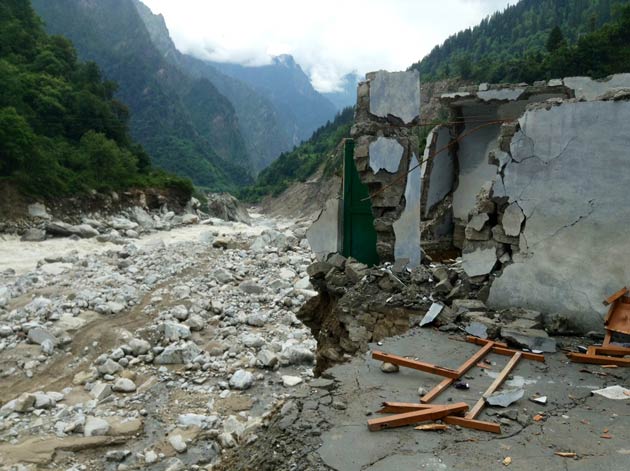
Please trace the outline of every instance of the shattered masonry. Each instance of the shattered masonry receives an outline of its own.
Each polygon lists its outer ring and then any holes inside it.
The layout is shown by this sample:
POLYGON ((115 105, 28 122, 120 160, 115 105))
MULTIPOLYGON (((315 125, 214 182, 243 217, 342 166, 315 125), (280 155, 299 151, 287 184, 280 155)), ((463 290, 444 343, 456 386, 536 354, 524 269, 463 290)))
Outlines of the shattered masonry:
POLYGON ((630 74, 620 74, 602 82, 583 77, 491 89, 485 83, 476 90, 467 89, 442 95, 442 102, 450 108, 452 121, 463 120, 462 125, 436 127, 428 138, 425 154, 430 157, 423 169, 423 248, 452 244, 463 251, 463 266, 470 277, 492 277, 488 305, 498 309, 515 305, 569 318, 576 328, 584 331, 599 329, 604 309, 600 302, 601 293, 613 291, 630 276, 627 232, 630 216, 626 195, 630 177, 623 169, 627 165, 630 140, 630 74), (446 152, 434 155, 450 137, 465 136, 446 152), (469 134, 464 134, 494 120, 498 121, 469 134))
POLYGON ((411 268, 418 266, 421 260, 420 239, 420 198, 421 190, 420 169, 411 170, 419 164, 417 152, 419 145, 417 132, 420 110, 420 85, 418 72, 399 72, 391 73, 381 71, 367 74, 366 81, 359 84, 355 123, 351 133, 356 142, 355 161, 361 180, 369 189, 377 236, 377 251, 381 262, 399 262, 411 268))

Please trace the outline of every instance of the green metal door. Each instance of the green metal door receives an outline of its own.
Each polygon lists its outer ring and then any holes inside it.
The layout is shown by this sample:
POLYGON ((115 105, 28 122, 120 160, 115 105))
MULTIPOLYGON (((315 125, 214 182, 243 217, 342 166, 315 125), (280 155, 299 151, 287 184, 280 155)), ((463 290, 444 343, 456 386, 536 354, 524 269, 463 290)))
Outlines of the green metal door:
POLYGON ((371 208, 367 186, 361 182, 354 160, 354 142, 350 139, 345 140, 344 154, 343 201, 344 205, 343 214, 343 256, 352 257, 370 266, 380 263, 376 250, 376 232, 373 224, 374 220, 371 208))

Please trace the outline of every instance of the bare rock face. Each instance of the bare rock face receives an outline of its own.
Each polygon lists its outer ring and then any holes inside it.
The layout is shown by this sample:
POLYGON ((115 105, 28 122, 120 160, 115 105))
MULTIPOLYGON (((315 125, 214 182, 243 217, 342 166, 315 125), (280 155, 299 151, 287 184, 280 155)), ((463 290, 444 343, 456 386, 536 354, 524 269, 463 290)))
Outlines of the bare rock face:
POLYGON ((228 193, 212 193, 208 195, 208 215, 227 221, 241 222, 247 224, 251 224, 251 219, 245 206, 235 197, 228 193))

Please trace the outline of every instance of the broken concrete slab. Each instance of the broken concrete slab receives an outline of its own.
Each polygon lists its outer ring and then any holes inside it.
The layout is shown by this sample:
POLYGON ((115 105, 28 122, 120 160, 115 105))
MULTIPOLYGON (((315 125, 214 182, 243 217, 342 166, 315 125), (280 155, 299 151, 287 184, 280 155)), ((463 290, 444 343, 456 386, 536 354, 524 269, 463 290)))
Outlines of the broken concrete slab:
POLYGON ((551 353, 556 351, 556 341, 547 334, 544 330, 534 329, 504 327, 501 330, 501 336, 512 344, 522 348, 526 348, 533 351, 537 350, 551 353))
POLYGON ((484 302, 480 300, 476 299, 457 299, 453 301, 451 307, 456 313, 460 310, 475 311, 486 311, 486 306, 484 302))
POLYGON ((506 389, 494 393, 485 399, 488 404, 492 406, 497 406, 506 408, 523 397, 524 393, 524 389, 506 389))
POLYGON ((421 172, 416 155, 413 153, 410 163, 410 168, 417 167, 407 174, 407 182, 405 192, 405 199, 406 205, 400 217, 393 223, 393 227, 395 235, 394 255, 396 260, 404 259, 408 259, 407 268, 414 268, 420 265, 422 259, 420 225, 421 187, 421 172))
POLYGON ((481 213, 473 216, 468 223, 467 228, 472 228, 473 230, 478 232, 482 230, 485 224, 485 223, 489 221, 489 217, 487 213, 481 213))
POLYGON ((386 119, 390 114, 401 119, 404 123, 409 123, 420 114, 420 84, 418 71, 394 72, 379 71, 368 75, 370 80, 369 93, 370 97, 369 110, 372 114, 386 119))
POLYGON ((472 322, 465 327, 465 331, 469 334, 476 337, 484 339, 488 338, 487 326, 479 322, 472 322))
POLYGON ((442 303, 433 303, 419 324, 421 327, 429 324, 433 322, 437 317, 443 311, 445 307, 442 303))
POLYGON ((564 85, 569 88, 573 89, 575 94, 576 98, 590 101, 602 96, 610 91, 630 88, 630 73, 624 73, 610 76, 602 80, 595 80, 589 77, 572 77, 564 78, 564 85))
POLYGON ((369 146, 369 166, 375 174, 382 170, 391 173, 395 173, 399 170, 400 163, 404 153, 404 148, 397 140, 392 138, 378 137, 376 141, 371 142, 369 146))
POLYGON ((477 97, 484 101, 491 101, 495 100, 502 101, 513 101, 518 99, 522 95, 526 88, 502 88, 500 89, 493 89, 485 91, 481 91, 477 92, 477 97))
POLYGON ((462 266, 467 275, 471 277, 486 275, 492 272, 497 262, 496 247, 492 244, 488 244, 484 245, 478 246, 471 251, 463 254, 462 258, 463 261, 462 266))
POLYGON ((504 233, 508 236, 514 237, 518 237, 521 231, 521 227, 525 217, 520 207, 517 203, 511 203, 505 210, 503 214, 502 223, 504 233))
POLYGON ((318 260, 323 260, 329 255, 338 252, 340 248, 340 233, 341 201, 338 197, 328 200, 317 218, 306 232, 306 236, 312 251, 314 252, 318 260))
POLYGON ((452 191, 455 175, 455 160, 450 151, 442 151, 450 142, 452 138, 448 127, 444 126, 440 126, 433 131, 436 135, 434 144, 432 134, 427 139, 427 146, 423 155, 424 164, 422 177, 427 186, 424 213, 426 217, 432 208, 440 202, 452 191), (430 174, 427 178, 424 171, 430 157, 430 174), (441 153, 435 155, 431 158, 431 150, 441 153))

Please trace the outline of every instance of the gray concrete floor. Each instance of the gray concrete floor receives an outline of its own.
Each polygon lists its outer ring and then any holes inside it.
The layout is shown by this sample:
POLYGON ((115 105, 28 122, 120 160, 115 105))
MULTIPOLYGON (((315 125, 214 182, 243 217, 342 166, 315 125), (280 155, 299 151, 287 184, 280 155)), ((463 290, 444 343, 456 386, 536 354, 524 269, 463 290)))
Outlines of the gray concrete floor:
MULTIPOLYGON (((505 387, 516 386, 525 388, 525 396, 507 409, 486 407, 478 418, 482 420, 501 421, 502 435, 451 427, 445 432, 415 431, 412 426, 376 432, 368 431, 366 421, 379 415, 368 413, 377 411, 383 401, 418 402, 418 387, 430 389, 440 381, 440 377, 404 368, 397 373, 387 374, 380 371, 380 362, 372 360, 368 354, 327 371, 340 383, 334 396, 347 404, 346 410, 331 410, 325 418, 333 427, 322 434, 322 444, 317 452, 326 465, 340 471, 441 470, 589 470, 630 471, 630 400, 612 400, 591 394, 592 390, 617 384, 630 388, 630 368, 609 369, 598 366, 569 363, 564 353, 547 354, 545 364, 521 359, 505 387), (528 399, 535 395, 547 395, 547 405, 536 404, 528 399), (577 458, 557 457, 554 452, 576 452, 577 458), (501 463, 509 456, 513 460, 508 467, 501 463), (537 422, 532 419, 537 414, 544 415, 544 419, 537 422), (613 438, 601 438, 606 433, 613 438)), ((481 347, 460 341, 434 330, 418 329, 403 336, 389 339, 380 346, 372 344, 372 348, 399 355, 410 356, 445 367, 456 368, 481 347)), ((464 377, 471 389, 462 391, 451 387, 433 402, 441 405, 464 400, 472 407, 510 357, 491 354, 486 357, 493 365, 491 370, 473 368, 464 377)))

